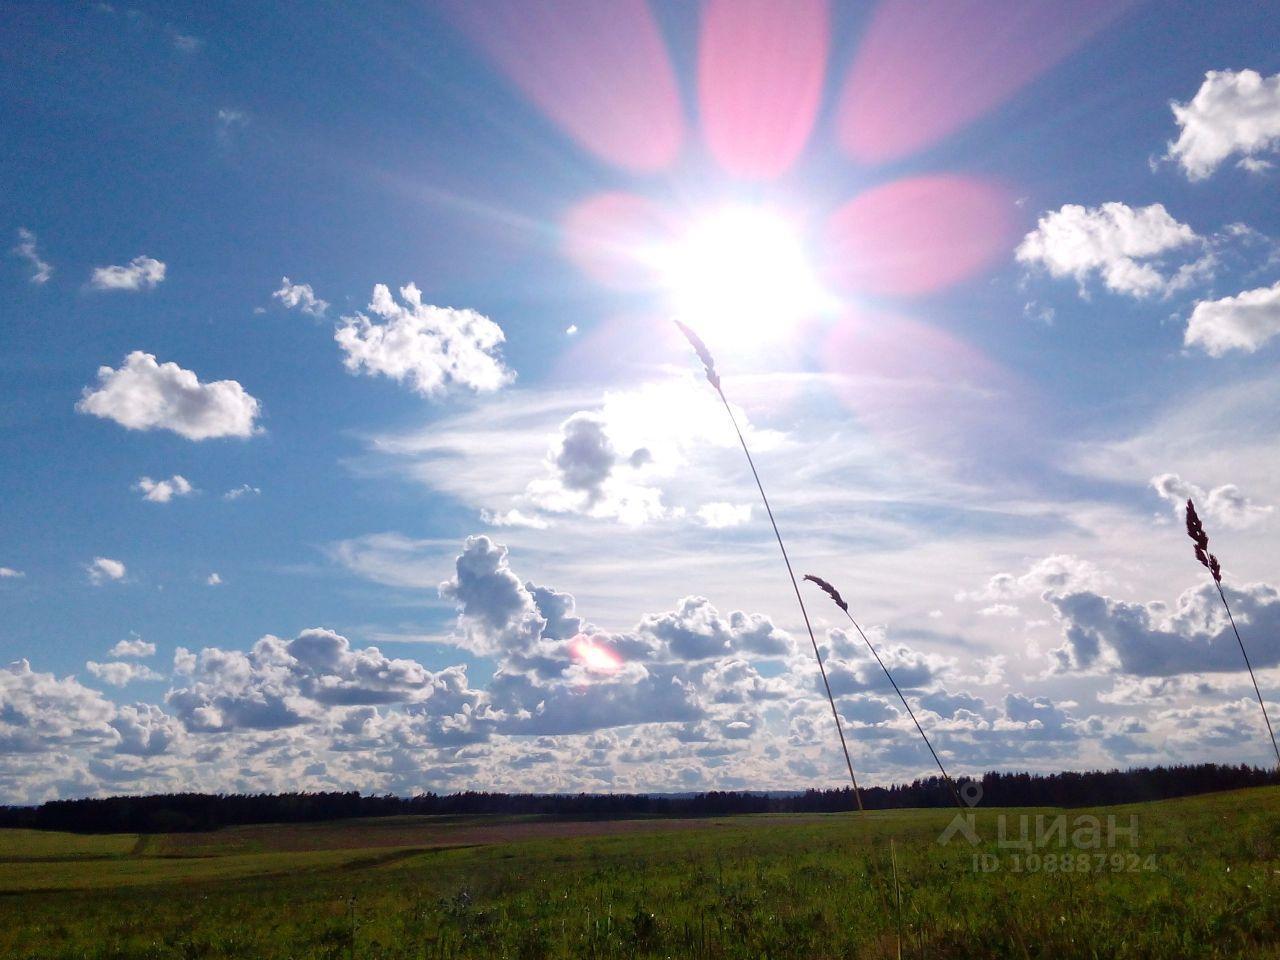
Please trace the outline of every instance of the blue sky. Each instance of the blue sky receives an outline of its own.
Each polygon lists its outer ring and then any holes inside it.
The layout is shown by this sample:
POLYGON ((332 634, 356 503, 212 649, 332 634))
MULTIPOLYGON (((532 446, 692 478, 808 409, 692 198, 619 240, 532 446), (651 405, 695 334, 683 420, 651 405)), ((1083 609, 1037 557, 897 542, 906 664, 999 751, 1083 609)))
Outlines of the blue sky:
MULTIPOLYGON (((803 626, 728 422, 670 318, 699 328, 718 360, 799 565, 836 581, 900 672, 944 756, 958 770, 1266 760, 1256 707, 1211 592, 1181 533, 1180 501, 1200 502, 1269 697, 1280 689, 1275 505, 1280 295, 1280 29, 1263 5, 1178 3, 678 3, 418 4, 413 6, 54 4, 8 7, 3 17, 0 318, 0 663, 0 783, 0 800, 152 789, 650 789, 837 784, 841 769, 803 626)), ((860 769, 876 782, 927 770, 907 718, 818 596, 810 597, 860 769)))

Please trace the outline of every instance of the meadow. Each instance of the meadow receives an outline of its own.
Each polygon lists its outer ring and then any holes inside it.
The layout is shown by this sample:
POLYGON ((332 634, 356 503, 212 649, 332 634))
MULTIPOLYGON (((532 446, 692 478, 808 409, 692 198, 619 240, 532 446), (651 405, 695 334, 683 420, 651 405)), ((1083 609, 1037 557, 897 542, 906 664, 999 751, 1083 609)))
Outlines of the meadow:
POLYGON ((957 813, 941 809, 818 815, 769 815, 699 820, 553 821, 530 817, 393 817, 302 825, 238 827, 204 833, 100 836, 0 829, 0 956, 7 958, 600 958, 967 957, 1141 958, 1280 957, 1280 788, 1260 788, 1183 799, 1088 810, 976 810, 976 846, 958 832, 947 845, 937 842, 957 813), (1095 843, 1110 817, 1122 828, 1114 847, 1095 843), (1025 829, 1034 849, 1014 847, 1025 829))

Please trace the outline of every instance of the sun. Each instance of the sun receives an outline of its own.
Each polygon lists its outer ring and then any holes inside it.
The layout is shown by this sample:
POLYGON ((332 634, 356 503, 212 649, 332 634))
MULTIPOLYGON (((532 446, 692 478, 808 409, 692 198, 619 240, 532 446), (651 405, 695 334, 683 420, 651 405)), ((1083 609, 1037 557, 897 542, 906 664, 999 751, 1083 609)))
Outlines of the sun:
POLYGON ((722 208, 695 220, 686 233, 659 253, 658 273, 675 317, 708 336, 744 346, 754 346, 783 337, 800 320, 823 311, 830 302, 811 266, 798 231, 786 218, 768 208, 740 205, 722 208))

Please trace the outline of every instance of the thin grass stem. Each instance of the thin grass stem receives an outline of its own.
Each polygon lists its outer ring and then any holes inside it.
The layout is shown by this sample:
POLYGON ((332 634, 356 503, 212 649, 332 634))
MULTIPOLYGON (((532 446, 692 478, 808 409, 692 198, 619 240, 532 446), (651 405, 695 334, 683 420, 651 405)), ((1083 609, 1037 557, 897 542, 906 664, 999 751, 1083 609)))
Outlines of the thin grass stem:
POLYGON ((895 841, 890 837, 890 845, 891 863, 894 886, 895 902, 896 940, 897 960, 901 960, 902 954, 902 907, 900 883, 896 863, 896 856, 895 841))
POLYGON ((953 798, 960 809, 967 809, 954 782, 946 770, 918 720, 912 708, 876 649, 849 610, 847 604, 839 592, 827 581, 814 575, 806 574, 804 578, 818 586, 841 608, 877 662, 892 686, 917 729, 951 791, 953 798))
POLYGON ((1220 596, 1239 646, 1248 671, 1252 681, 1261 710, 1277 759, 1277 769, 1280 770, 1280 745, 1277 745, 1276 737, 1254 672, 1228 602, 1220 582, 1216 584, 1220 596))
POLYGON ((854 796, 859 813, 866 814, 856 779, 841 722, 809 616, 781 534, 747 443, 722 387, 712 358, 704 343, 690 328, 676 320, 677 325, 704 364, 707 379, 719 395, 744 452, 777 541, 808 633, 831 709, 852 786, 854 796))
POLYGON ((730 406, 721 389, 717 387, 718 392, 736 432, 754 478, 783 557, 790 580, 802 614, 820 672, 836 726, 858 810, 864 812, 863 804, 841 723, 822 658, 792 566, 766 494, 747 444, 730 406))
POLYGON ((1187 499, 1185 506, 1185 521, 1186 531, 1194 546, 1194 556, 1210 573, 1225 609, 1255 690, 1261 710, 1277 759, 1277 769, 1280 770, 1280 747, 1277 743, 1273 728, 1255 675, 1222 585, 1221 567, 1217 557, 1209 551, 1209 538, 1198 515, 1193 500, 1187 499))

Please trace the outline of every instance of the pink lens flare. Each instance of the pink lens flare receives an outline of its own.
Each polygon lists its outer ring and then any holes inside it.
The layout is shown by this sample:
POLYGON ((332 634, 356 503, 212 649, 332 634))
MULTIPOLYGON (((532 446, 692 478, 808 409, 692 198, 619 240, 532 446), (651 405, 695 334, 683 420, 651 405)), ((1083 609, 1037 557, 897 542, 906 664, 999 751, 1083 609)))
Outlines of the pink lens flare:
POLYGON ((841 206, 828 218, 825 272, 832 284, 849 291, 879 295, 920 295, 935 292, 974 275, 1010 248, 1016 232, 1016 208, 1010 192, 988 182, 965 176, 939 175, 898 180, 867 191, 841 206))
POLYGON ((569 258, 588 275, 605 286, 625 290, 640 290, 654 287, 659 282, 656 252, 673 241, 677 227, 670 209, 657 202, 635 194, 612 192, 595 195, 575 205, 566 216, 563 229, 563 247, 569 258))
POLYGON ((826 372, 838 375, 833 387, 864 429, 883 442, 914 454, 968 458, 972 449, 987 450, 990 444, 973 445, 974 438, 996 431, 1009 443, 1020 429, 1017 412, 1022 391, 1015 377, 981 350, 941 328, 907 317, 878 311, 851 310, 829 330, 823 344, 823 365, 826 372))
POLYGON ((616 167, 633 172, 654 172, 670 166, 680 153, 683 137, 683 114, 676 78, 662 35, 645 0, 541 0, 532 4, 518 0, 446 0, 445 7, 450 17, 503 72, 548 117, 585 148, 616 167))
POLYGON ((699 99, 703 132, 712 157, 730 174, 749 179, 775 179, 793 165, 810 136, 821 102, 830 36, 829 11, 826 0, 709 0, 703 12, 698 61, 699 99))
POLYGON ((618 653, 597 639, 581 635, 572 640, 571 651, 574 657, 589 673, 615 674, 622 666, 622 660, 618 653))
POLYGON ((865 164, 878 164, 901 158, 933 145, 1012 97, 1018 90, 1065 58, 1134 5, 1136 0, 917 0, 882 0, 870 21, 846 81, 837 113, 838 140, 851 157, 865 164))

